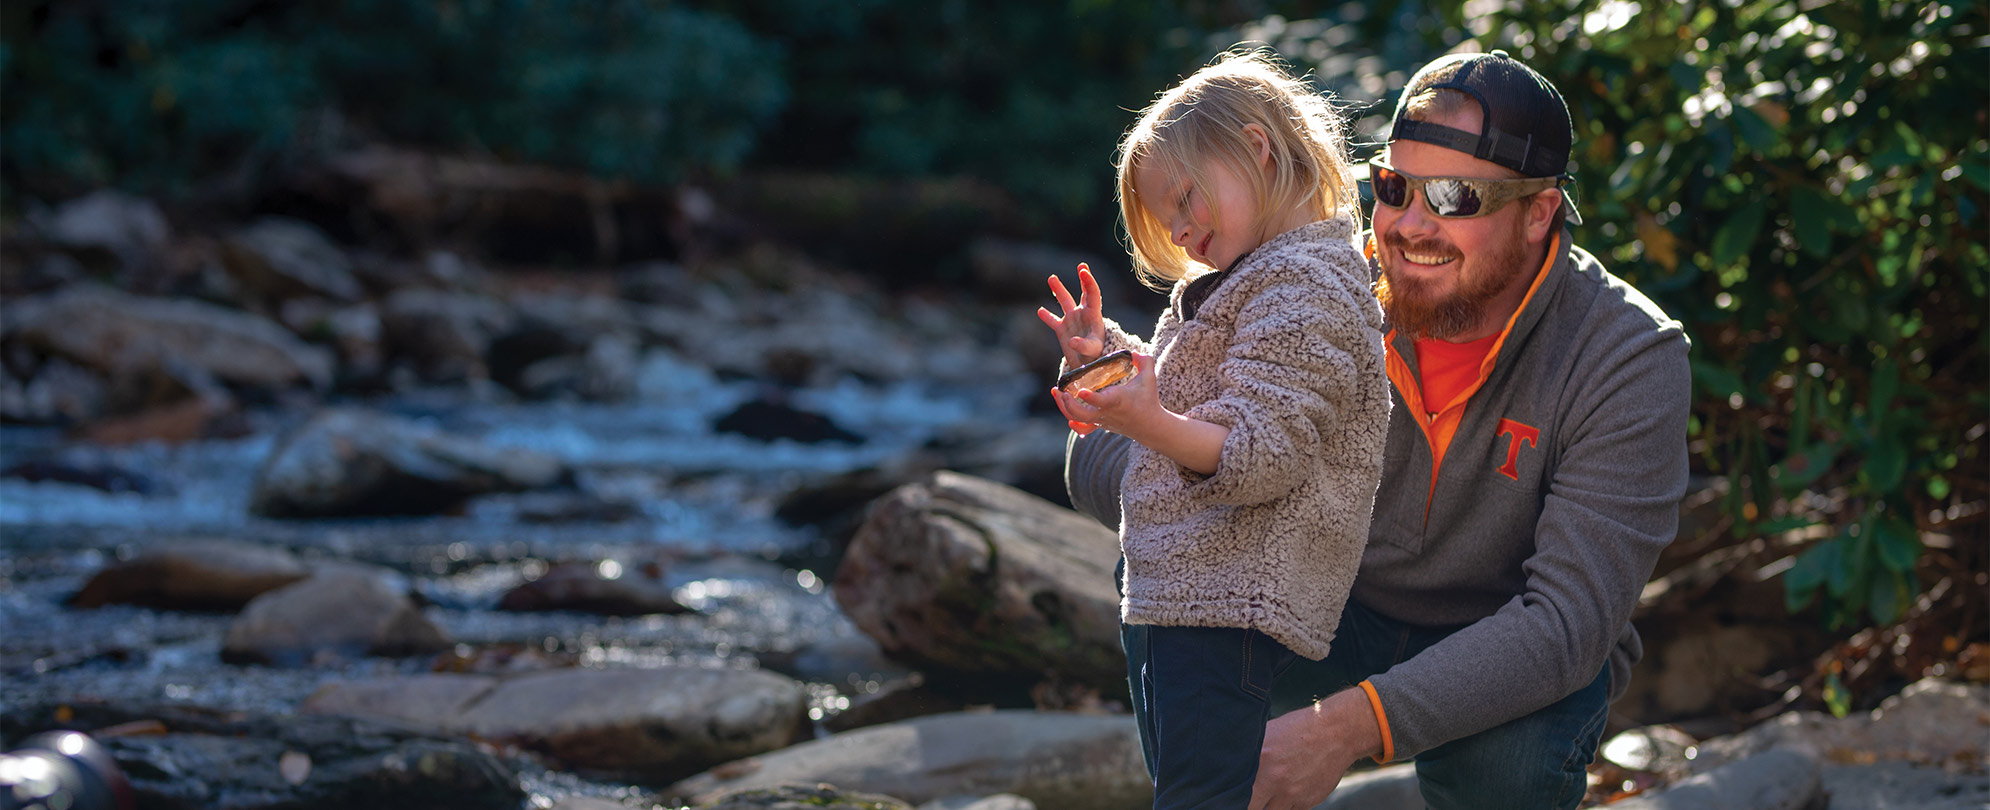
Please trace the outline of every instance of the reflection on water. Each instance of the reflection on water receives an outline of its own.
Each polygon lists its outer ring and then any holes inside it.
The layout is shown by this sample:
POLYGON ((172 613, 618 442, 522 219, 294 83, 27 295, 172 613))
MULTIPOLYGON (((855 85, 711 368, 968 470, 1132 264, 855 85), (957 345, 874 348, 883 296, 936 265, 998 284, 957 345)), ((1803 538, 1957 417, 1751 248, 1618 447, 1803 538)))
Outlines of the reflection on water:
MULTIPOLYGON (((773 667, 808 682, 811 715, 820 718, 848 705, 847 696, 902 674, 841 615, 818 572, 786 568, 777 560, 820 541, 814 529, 788 526, 772 517, 778 497, 801 483, 888 461, 963 423, 1012 424, 1021 417, 1019 381, 992 381, 987 388, 938 390, 908 383, 869 385, 852 381, 796 393, 790 401, 866 438, 862 444, 763 442, 710 430, 715 418, 755 395, 755 387, 652 363, 637 404, 480 403, 465 395, 433 392, 370 404, 490 443, 548 453, 570 463, 586 496, 635 506, 615 521, 541 522, 524 519, 531 495, 492 496, 473 501, 460 515, 367 520, 271 521, 245 513, 254 476, 282 430, 308 413, 258 414, 258 433, 247 438, 109 448, 70 444, 52 429, 0 426, 0 469, 34 458, 127 470, 161 483, 155 493, 109 492, 74 484, 0 477, 0 713, 41 701, 102 697, 130 703, 179 702, 254 712, 286 713, 327 682, 410 674, 447 666, 451 656, 331 661, 306 669, 222 665, 218 653, 232 616, 120 607, 72 611, 61 602, 104 565, 147 548, 194 539, 219 538, 289 547, 307 560, 344 559, 386 565, 407 574, 431 616, 457 644, 455 658, 469 660, 494 649, 514 658, 531 649, 546 663, 599 667, 773 667), (668 561, 664 581, 693 613, 622 618, 566 613, 510 613, 493 610, 500 595, 559 561, 603 559, 668 561)), ((634 789, 528 766, 523 770, 528 793, 626 798, 634 789)))

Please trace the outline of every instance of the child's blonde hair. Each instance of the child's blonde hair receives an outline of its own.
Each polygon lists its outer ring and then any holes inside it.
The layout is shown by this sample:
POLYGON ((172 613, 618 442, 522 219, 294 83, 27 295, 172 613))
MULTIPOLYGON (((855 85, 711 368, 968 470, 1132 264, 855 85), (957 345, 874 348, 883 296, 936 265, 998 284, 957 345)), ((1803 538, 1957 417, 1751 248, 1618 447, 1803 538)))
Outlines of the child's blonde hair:
POLYGON ((1287 72, 1268 48, 1232 49, 1161 95, 1143 111, 1137 124, 1122 138, 1116 158, 1117 197, 1135 271, 1149 287, 1164 288, 1187 276, 1196 267, 1183 248, 1173 244, 1168 225, 1147 213, 1131 181, 1136 167, 1153 159, 1174 178, 1185 177, 1205 199, 1212 199, 1201 165, 1205 159, 1218 159, 1251 185, 1259 204, 1254 228, 1263 229, 1278 212, 1305 205, 1316 220, 1355 210, 1356 199, 1341 117, 1323 96, 1287 72), (1248 124, 1258 124, 1267 134, 1272 158, 1269 172, 1257 170, 1257 150, 1243 129, 1248 124))

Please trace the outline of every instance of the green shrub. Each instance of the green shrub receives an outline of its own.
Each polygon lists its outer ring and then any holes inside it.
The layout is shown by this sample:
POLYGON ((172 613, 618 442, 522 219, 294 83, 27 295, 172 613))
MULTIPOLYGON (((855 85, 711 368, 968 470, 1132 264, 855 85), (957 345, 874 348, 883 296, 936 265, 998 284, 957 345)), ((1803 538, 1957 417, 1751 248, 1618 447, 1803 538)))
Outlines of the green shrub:
POLYGON ((491 153, 506 159, 561 165, 637 182, 666 182, 696 171, 736 166, 786 99, 781 49, 724 16, 652 0, 569 3, 550 0, 354 0, 342 3, 246 4, 224 0, 116 0, 100 4, 18 3, 7 8, 0 78, 8 114, 0 129, 0 174, 10 191, 57 195, 100 184, 170 194, 235 170, 255 170, 295 149, 325 145, 342 137, 327 121, 344 121, 350 136, 491 153))
POLYGON ((1784 579, 1792 613, 1822 596, 1823 617, 1833 628, 1898 621, 1921 590, 1922 531, 1956 532, 1953 508, 1982 498, 1986 360, 1990 360, 1990 256, 1984 248, 1990 205, 1990 140, 1986 140, 1990 10, 1980 3, 1850 1, 1806 6, 1762 1, 1512 3, 1488 21, 1490 39, 1520 50, 1568 95, 1578 126, 1586 224, 1577 235, 1690 326, 1695 387, 1694 447, 1705 470, 1727 477, 1727 507, 1738 538, 1777 536, 1804 547, 1784 579))

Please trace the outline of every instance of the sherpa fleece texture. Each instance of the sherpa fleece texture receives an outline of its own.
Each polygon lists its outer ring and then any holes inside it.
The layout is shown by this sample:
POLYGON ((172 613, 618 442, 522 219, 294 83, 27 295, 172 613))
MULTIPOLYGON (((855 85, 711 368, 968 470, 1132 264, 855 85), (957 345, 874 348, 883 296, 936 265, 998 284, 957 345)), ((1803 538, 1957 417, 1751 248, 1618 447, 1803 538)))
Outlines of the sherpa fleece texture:
POLYGON ((1121 618, 1129 624, 1255 628, 1311 660, 1325 657, 1361 560, 1382 465, 1391 398, 1384 366, 1383 320, 1350 218, 1338 217, 1305 225, 1267 241, 1234 268, 1185 323, 1180 316, 1187 280, 1175 284, 1150 346, 1107 320, 1107 352, 1127 347, 1155 355, 1159 401, 1172 411, 1229 428, 1216 474, 1204 477, 1143 446, 1132 447, 1121 492, 1121 542, 1127 568, 1121 618))

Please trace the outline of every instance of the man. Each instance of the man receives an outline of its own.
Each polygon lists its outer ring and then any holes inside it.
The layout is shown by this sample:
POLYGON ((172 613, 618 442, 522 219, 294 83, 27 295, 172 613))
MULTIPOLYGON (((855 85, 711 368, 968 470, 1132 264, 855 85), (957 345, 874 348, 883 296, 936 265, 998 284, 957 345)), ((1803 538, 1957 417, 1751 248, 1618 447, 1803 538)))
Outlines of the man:
MULTIPOLYGON (((1278 690, 1300 707, 1269 722, 1250 810, 1305 810, 1323 801, 1357 759, 1415 760, 1423 798, 1431 808, 1573 808, 1580 802, 1611 698, 1621 695, 1641 648, 1628 618, 1662 548, 1673 538, 1687 477, 1688 341, 1677 323, 1571 242, 1564 220, 1580 221, 1563 190, 1573 137, 1567 108, 1551 83, 1504 52, 1445 56, 1420 70, 1400 96, 1387 150, 1369 168, 1376 201, 1367 249, 1380 274, 1377 289, 1389 321, 1387 359, 1394 404, 1368 545, 1328 658, 1296 665, 1281 676, 1278 690)), ((1072 442, 1068 471, 1074 504, 1112 521, 1119 460, 1116 436, 1100 431, 1072 442)), ((1145 643, 1141 627, 1124 629, 1130 655, 1145 643)))

